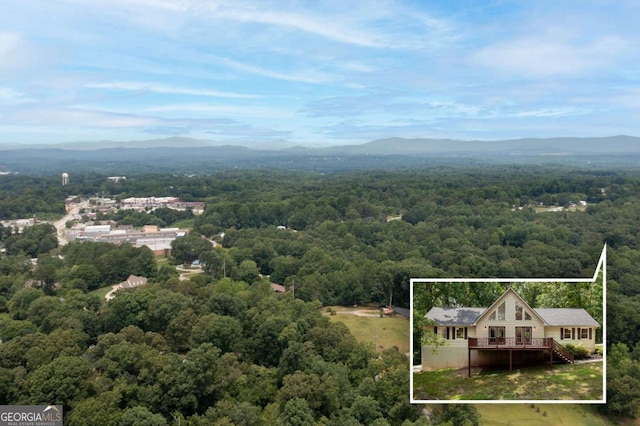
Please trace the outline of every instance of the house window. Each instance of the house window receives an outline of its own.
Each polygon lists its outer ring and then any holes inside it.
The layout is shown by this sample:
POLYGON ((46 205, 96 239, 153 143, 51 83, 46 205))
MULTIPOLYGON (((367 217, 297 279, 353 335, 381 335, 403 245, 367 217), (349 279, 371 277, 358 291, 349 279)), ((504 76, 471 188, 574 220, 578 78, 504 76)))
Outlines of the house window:
POLYGON ((496 320, 496 311, 493 311, 489 317, 489 320, 496 320))
POLYGON ((563 331, 563 338, 566 339, 570 339, 572 338, 571 334, 571 329, 569 328, 564 328, 563 331))
POLYGON ((531 320, 532 318, 530 314, 526 311, 524 311, 524 316, 525 320, 531 320))
POLYGON ((505 327, 501 327, 493 326, 489 328, 489 343, 504 343, 505 341, 505 327))
POLYGON ((523 309, 521 305, 517 302, 516 301, 515 308, 515 319, 518 320, 522 320, 523 318, 523 309))
POLYGON ((464 339, 466 338, 465 333, 465 328, 461 327, 457 327, 456 330, 456 339, 464 339))
POLYGON ((506 302, 503 302, 498 308, 498 320, 504 321, 505 319, 506 306, 506 302))
POLYGON ((589 337, 589 329, 587 328, 582 328, 581 331, 580 335, 581 339, 588 339, 589 337))

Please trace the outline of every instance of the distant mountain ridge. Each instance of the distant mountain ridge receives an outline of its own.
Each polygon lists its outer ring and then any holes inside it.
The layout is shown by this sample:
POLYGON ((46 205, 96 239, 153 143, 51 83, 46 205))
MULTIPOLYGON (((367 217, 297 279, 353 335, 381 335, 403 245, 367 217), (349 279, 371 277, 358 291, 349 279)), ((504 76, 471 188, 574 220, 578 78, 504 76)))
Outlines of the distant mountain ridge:
POLYGON ((414 139, 396 138, 381 139, 360 145, 353 145, 329 148, 326 150, 334 150, 353 154, 386 155, 444 154, 479 153, 486 155, 493 153, 505 155, 549 155, 588 154, 601 153, 606 154, 629 153, 640 153, 640 138, 621 135, 617 136, 592 138, 563 137, 559 138, 530 138, 490 141, 481 141, 477 140, 467 141, 448 139, 432 139, 418 138, 414 139))
POLYGON ((449 139, 423 139, 387 138, 362 144, 316 148, 290 145, 286 148, 225 145, 214 141, 186 138, 170 138, 129 142, 117 142, 109 141, 44 145, 0 146, 0 172, 15 172, 40 174, 87 171, 104 173, 203 172, 236 168, 272 168, 292 170, 311 170, 322 172, 388 168, 399 169, 437 164, 520 163, 554 163, 581 167, 592 165, 606 166, 622 163, 635 167, 640 161, 640 138, 627 135, 595 138, 560 138, 538 139, 534 138, 494 141, 465 141, 449 139))
POLYGON ((56 144, 40 144, 28 145, 10 144, 0 145, 0 151, 15 150, 40 150, 93 151, 107 149, 210 148, 236 148, 243 151, 281 151, 287 153, 349 155, 381 155, 464 154, 480 153, 487 155, 494 153, 504 155, 548 155, 591 154, 600 153, 607 154, 640 153, 640 137, 620 135, 616 136, 583 138, 575 137, 541 138, 528 138, 490 141, 417 138, 411 139, 396 137, 375 140, 368 143, 325 147, 308 147, 279 141, 269 145, 248 143, 238 144, 185 137, 174 137, 136 141, 119 142, 115 141, 72 142, 56 144))

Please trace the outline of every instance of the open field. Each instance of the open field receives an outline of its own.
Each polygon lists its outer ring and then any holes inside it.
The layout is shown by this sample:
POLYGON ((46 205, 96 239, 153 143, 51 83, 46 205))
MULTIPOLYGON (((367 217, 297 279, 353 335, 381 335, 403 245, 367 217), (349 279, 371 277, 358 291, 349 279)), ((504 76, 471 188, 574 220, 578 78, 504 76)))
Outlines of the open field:
POLYGON ((112 286, 108 286, 106 287, 98 288, 98 289, 88 292, 89 295, 96 295, 103 299, 108 292, 112 290, 112 286))
MULTIPOLYGON (((382 350, 397 346, 401 353, 408 353, 410 344, 410 331, 409 320, 401 317, 379 317, 379 310, 375 309, 359 308, 331 307, 338 312, 337 315, 328 317, 333 321, 339 321, 345 324, 357 340, 374 343, 377 350, 382 350)), ((327 307, 323 307, 323 312, 327 307)))
POLYGON ((483 369, 478 373, 476 369, 472 369, 472 378, 467 378, 467 369, 449 369, 414 373, 414 398, 422 400, 601 400, 603 395, 602 382, 603 366, 601 362, 595 363, 563 365, 527 367, 510 372, 505 370, 483 369))
POLYGON ((481 416, 483 424, 495 426, 567 426, 571 425, 592 426, 605 426, 617 424, 610 421, 596 412, 593 406, 577 404, 477 404, 476 407, 481 416))

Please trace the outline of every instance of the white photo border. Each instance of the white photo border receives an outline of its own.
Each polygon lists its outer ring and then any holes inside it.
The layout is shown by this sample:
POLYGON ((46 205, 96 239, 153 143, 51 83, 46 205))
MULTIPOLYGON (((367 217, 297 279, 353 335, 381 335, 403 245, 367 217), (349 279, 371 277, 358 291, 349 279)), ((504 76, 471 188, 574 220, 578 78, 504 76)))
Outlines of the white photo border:
POLYGON ((415 404, 463 404, 467 403, 480 404, 525 404, 529 403, 544 404, 606 404, 606 377, 607 373, 606 354, 606 319, 607 315, 606 296, 606 277, 607 273, 606 250, 606 243, 601 253, 593 278, 532 278, 528 279, 516 278, 410 278, 410 327, 411 331, 410 342, 410 403, 415 404), (556 283, 595 283, 602 269, 603 301, 603 322, 602 326, 603 364, 603 398, 599 400, 420 400, 414 399, 413 360, 414 353, 413 330, 414 319, 413 298, 414 283, 451 283, 462 282, 467 283, 512 282, 528 283, 526 282, 539 283, 549 282, 556 283))

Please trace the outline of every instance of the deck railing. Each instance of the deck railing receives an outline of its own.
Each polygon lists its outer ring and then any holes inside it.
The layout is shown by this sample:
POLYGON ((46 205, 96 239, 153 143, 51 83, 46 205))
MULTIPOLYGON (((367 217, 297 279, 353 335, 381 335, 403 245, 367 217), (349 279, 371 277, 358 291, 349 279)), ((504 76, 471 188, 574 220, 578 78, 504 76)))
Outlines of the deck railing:
POLYGON ((507 349, 511 348, 518 349, 526 349, 530 348, 541 349, 553 348, 553 338, 542 338, 520 339, 513 337, 498 337, 496 338, 468 338, 468 344, 469 348, 490 349, 507 349))

